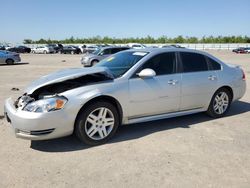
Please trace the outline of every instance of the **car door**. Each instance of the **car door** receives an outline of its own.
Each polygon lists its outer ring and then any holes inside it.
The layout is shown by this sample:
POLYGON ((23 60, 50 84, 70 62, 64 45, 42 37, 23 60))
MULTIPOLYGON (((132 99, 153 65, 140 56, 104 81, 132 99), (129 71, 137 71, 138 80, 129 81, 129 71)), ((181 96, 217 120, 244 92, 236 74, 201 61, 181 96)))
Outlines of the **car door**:
POLYGON ((189 110, 193 109, 202 108, 209 104, 212 97, 217 87, 217 76, 216 71, 209 69, 207 60, 205 56, 201 54, 188 52, 180 52, 179 54, 182 70, 182 74, 181 99, 180 110, 189 110))
POLYGON ((139 77, 135 74, 134 76, 129 79, 129 112, 130 118, 142 117, 143 116, 164 114, 165 113, 178 111, 180 103, 180 88, 181 74, 176 73, 176 53, 172 52, 160 54, 155 56, 142 65, 142 67, 135 72, 138 73, 142 70, 148 68, 152 69, 156 72, 156 76, 151 78, 146 78, 144 79, 139 77))

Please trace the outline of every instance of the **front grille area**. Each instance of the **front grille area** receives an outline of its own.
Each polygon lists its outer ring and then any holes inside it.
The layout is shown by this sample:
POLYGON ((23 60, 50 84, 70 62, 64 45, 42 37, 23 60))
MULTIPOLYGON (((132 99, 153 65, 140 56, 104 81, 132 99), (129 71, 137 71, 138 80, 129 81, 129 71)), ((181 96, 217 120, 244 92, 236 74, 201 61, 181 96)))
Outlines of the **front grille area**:
POLYGON ((30 131, 18 130, 19 133, 31 135, 39 136, 40 135, 44 135, 52 133, 55 129, 53 127, 53 129, 39 130, 34 131, 30 131))

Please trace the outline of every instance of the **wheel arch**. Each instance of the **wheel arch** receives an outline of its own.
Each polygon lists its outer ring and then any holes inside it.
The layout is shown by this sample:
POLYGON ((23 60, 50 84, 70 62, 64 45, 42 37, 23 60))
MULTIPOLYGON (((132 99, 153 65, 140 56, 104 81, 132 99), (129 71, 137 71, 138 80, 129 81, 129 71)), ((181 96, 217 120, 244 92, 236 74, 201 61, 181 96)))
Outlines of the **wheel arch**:
POLYGON ((93 63, 95 61, 99 62, 99 60, 95 58, 93 59, 91 59, 91 63, 93 63))
POLYGON ((219 90, 225 88, 223 89, 227 89, 230 93, 231 97, 231 101, 232 101, 234 97, 234 93, 232 87, 227 85, 223 85, 225 86, 222 86, 215 91, 215 93, 219 90))
POLYGON ((82 111, 88 107, 90 105, 98 101, 105 101, 110 103, 114 105, 116 108, 119 115, 119 124, 123 123, 122 122, 123 115, 123 111, 121 105, 118 101, 118 100, 111 96, 107 95, 99 95, 101 96, 97 96, 93 98, 92 98, 82 106, 78 112, 76 117, 75 120, 74 128, 75 130, 76 122, 77 120, 82 111))
POLYGON ((5 61, 6 64, 8 60, 12 60, 14 64, 15 60, 11 58, 7 58, 5 61))

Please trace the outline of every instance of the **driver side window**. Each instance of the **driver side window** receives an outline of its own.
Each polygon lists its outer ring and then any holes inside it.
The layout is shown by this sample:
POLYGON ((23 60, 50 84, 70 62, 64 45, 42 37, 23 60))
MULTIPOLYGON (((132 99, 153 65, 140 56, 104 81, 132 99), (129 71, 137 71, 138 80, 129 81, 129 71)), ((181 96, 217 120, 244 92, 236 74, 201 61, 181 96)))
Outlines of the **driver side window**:
POLYGON ((102 55, 106 55, 111 54, 110 51, 110 49, 106 49, 104 50, 99 54, 102 55))
POLYGON ((169 52, 167 53, 159 54, 153 57, 145 63, 142 66, 137 72, 139 72, 144 69, 148 68, 152 69, 156 72, 156 76, 161 75, 171 74, 175 73, 176 61, 175 53, 173 52, 169 52))

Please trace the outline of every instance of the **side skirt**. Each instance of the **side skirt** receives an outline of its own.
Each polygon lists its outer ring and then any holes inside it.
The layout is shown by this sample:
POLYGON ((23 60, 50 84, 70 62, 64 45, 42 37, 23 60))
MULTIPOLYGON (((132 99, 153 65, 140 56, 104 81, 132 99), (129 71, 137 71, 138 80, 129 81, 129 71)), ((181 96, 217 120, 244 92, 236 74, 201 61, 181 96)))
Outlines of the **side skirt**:
POLYGON ((157 115, 149 116, 134 118, 130 118, 123 124, 128 124, 139 123, 158 120, 169 118, 181 116, 197 113, 207 111, 203 109, 205 108, 196 108, 196 109, 181 111, 169 113, 157 115))

